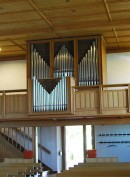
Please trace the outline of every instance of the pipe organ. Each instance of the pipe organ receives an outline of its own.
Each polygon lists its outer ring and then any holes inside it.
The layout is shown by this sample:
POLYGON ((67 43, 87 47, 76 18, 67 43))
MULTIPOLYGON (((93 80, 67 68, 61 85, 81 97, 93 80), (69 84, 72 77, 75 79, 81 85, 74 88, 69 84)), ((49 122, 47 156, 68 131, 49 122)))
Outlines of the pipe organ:
POLYGON ((29 41, 28 44, 28 68, 29 90, 32 90, 30 97, 31 106, 30 107, 31 113, 35 113, 40 112, 49 114, 50 113, 72 113, 72 109, 73 105, 72 104, 73 100, 72 95, 72 86, 78 85, 79 86, 85 86, 103 84, 102 73, 102 58, 103 60, 102 51, 102 47, 101 49, 102 43, 101 36, 93 36, 95 37, 84 38, 58 39, 54 39, 46 41, 43 40, 39 41, 29 41))

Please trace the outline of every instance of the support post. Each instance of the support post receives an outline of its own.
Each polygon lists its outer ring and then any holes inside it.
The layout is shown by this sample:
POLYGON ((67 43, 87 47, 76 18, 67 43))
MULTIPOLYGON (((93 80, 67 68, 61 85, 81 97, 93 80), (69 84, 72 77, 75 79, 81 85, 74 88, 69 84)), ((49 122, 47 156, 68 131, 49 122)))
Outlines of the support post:
POLYGON ((84 164, 86 161, 86 148, 87 150, 86 144, 87 146, 86 139, 86 125, 83 125, 83 146, 84 150, 83 148, 84 156, 84 164))
POLYGON ((130 84, 128 84, 128 112, 130 112, 130 84))
POLYGON ((103 86, 99 85, 99 113, 102 114, 102 108, 103 110, 102 105, 102 87, 103 86))
POLYGON ((34 163, 38 163, 38 134, 37 127, 33 127, 32 130, 32 149, 34 157, 34 163))

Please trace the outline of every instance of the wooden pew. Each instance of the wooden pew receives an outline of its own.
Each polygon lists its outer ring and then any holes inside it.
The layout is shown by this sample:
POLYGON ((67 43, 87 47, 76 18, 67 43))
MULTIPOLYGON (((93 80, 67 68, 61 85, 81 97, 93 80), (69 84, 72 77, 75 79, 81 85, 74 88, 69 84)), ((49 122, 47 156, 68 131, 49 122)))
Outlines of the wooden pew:
POLYGON ((96 168, 100 168, 105 167, 103 168, 108 167, 112 168, 115 167, 126 168, 130 168, 130 163, 128 162, 122 162, 118 163, 120 162, 114 163, 104 163, 100 162, 102 163, 84 163, 73 166, 75 167, 71 167, 68 169, 79 168, 94 168, 92 167, 96 168))
POLYGON ((0 172, 0 177, 8 177, 8 174, 6 172, 2 173, 4 172, 0 172))
POLYGON ((11 176, 15 175, 13 176, 24 175, 25 177, 26 173, 26 168, 24 167, 9 167, 3 166, 1 167, 0 168, 0 174, 6 174, 6 176, 13 175, 11 176))
POLYGON ((106 170, 102 169, 100 170, 83 170, 69 171, 66 173, 64 172, 60 174, 56 174, 56 177, 82 177, 80 176, 84 177, 88 176, 89 177, 94 177, 92 176, 97 177, 113 177, 111 176, 118 177, 123 177, 128 176, 126 177, 130 176, 130 170, 126 169, 128 170, 124 169, 126 170, 122 169, 124 170, 117 169, 116 171, 116 169, 110 170, 106 170))
POLYGON ((17 169, 19 170, 19 174, 20 173, 20 169, 25 168, 26 168, 26 175, 27 175, 42 174, 43 170, 42 169, 41 163, 0 163, 0 170, 1 168, 4 169, 10 168, 17 169))
POLYGON ((107 176, 114 177, 123 177, 130 176, 130 163, 114 163, 117 165, 110 165, 109 167, 107 163, 103 164, 100 163, 100 164, 95 165, 95 163, 87 166, 87 164, 83 165, 83 164, 73 168, 69 169, 71 170, 66 170, 62 172, 64 173, 56 174, 56 177, 87 177, 85 176, 91 177, 95 176, 96 177, 109 177, 107 176))

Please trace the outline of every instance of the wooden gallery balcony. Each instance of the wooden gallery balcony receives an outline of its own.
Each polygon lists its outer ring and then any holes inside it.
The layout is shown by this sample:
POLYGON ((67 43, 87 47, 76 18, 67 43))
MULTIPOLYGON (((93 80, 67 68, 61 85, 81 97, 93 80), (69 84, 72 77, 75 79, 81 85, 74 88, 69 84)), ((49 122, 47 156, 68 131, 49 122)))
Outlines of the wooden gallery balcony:
MULTIPOLYGON (((56 80, 55 87, 54 85, 52 91, 48 91, 45 85, 49 81, 44 82, 44 79, 36 81, 30 79, 28 83, 28 91, 26 90, 0 91, 0 120, 3 121, 16 119, 14 120, 27 120, 34 119, 41 120, 39 119, 46 120, 48 119, 51 120, 57 119, 62 120, 74 119, 83 118, 88 119, 97 118, 95 119, 102 118, 106 118, 117 117, 121 118, 125 117, 129 118, 130 114, 130 84, 121 84, 107 85, 85 86, 75 86, 75 81, 73 77, 67 77, 56 80)), ((53 78, 50 82, 52 83, 53 78)))

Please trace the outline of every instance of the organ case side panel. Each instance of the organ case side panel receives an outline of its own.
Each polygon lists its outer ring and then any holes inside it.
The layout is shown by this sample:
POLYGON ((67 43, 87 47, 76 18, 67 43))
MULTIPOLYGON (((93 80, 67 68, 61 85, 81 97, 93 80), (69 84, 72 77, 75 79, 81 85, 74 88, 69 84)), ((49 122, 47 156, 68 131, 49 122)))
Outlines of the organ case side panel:
POLYGON ((101 63, 102 61, 101 70, 102 72, 100 78, 101 76, 101 84, 107 84, 107 70, 106 55, 106 47, 105 42, 102 36, 101 39, 101 47, 100 48, 101 52, 101 56, 100 54, 101 58, 101 63))

